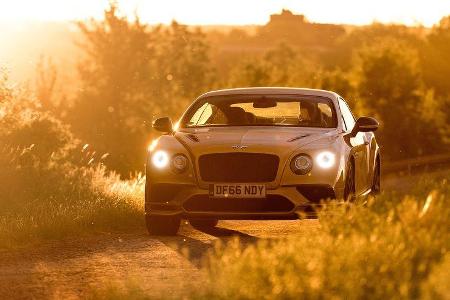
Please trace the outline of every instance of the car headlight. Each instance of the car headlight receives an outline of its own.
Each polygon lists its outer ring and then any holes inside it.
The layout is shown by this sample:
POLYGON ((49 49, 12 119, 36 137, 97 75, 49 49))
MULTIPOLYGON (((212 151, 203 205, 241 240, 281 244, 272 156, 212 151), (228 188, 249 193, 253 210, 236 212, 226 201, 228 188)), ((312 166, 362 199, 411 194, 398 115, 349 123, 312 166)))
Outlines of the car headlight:
POLYGON ((323 151, 316 156, 316 162, 318 166, 325 169, 330 168, 335 164, 335 154, 331 152, 327 151, 323 151))
POLYGON ((187 169, 188 165, 188 158, 183 154, 177 154, 173 156, 172 161, 172 166, 174 171, 180 173, 184 172, 187 169))
POLYGON ((310 172, 312 168, 313 164, 313 161, 309 155, 305 154, 299 154, 292 159, 290 165, 292 171, 296 174, 300 175, 304 175, 310 172))
POLYGON ((154 166, 157 168, 161 169, 167 166, 169 162, 169 157, 166 151, 158 150, 152 156, 151 160, 154 166))

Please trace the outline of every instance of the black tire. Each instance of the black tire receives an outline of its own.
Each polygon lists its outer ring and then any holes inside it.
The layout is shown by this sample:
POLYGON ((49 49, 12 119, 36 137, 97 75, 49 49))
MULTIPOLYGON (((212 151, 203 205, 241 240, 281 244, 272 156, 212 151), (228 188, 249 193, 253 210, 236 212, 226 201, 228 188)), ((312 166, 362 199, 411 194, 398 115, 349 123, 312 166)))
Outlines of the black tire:
POLYGON ((150 215, 146 215, 146 226, 148 231, 150 235, 176 235, 179 229, 181 221, 180 217, 176 216, 166 216, 150 215))
POLYGON ((376 164, 374 171, 373 184, 372 182, 371 193, 373 195, 377 195, 380 193, 381 189, 381 172, 380 163, 379 159, 377 159, 376 164))
POLYGON ((347 173, 344 190, 344 199, 345 201, 349 201, 351 202, 355 200, 355 178, 354 165, 353 161, 350 161, 347 169, 347 173))
POLYGON ((190 219, 189 222, 193 227, 199 229, 204 229, 213 228, 218 225, 218 220, 216 219, 190 219))

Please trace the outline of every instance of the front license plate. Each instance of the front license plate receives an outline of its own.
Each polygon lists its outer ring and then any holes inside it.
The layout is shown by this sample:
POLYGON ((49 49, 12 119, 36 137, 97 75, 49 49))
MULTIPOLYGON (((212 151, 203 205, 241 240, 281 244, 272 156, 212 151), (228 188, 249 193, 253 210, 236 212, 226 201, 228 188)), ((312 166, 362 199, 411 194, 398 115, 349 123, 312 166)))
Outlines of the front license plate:
POLYGON ((266 189, 265 185, 259 184, 211 184, 209 187, 209 193, 210 197, 219 198, 265 198, 266 194, 266 189))

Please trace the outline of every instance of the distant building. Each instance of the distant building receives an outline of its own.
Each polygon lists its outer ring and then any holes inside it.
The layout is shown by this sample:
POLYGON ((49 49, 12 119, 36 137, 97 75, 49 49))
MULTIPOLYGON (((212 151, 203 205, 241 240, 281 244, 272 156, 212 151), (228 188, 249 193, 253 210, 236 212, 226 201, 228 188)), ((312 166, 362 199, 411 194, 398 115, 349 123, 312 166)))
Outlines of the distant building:
POLYGON ((290 43, 307 47, 328 47, 332 45, 337 38, 345 34, 345 30, 343 26, 332 24, 311 23, 306 19, 304 15, 297 15, 288 10, 283 9, 281 14, 272 14, 268 23, 260 28, 259 35, 261 39, 272 43, 281 40, 283 40, 290 43))
POLYGON ((305 23, 305 16, 303 15, 296 15, 291 12, 291 11, 284 9, 283 9, 281 13, 282 14, 273 14, 270 16, 270 20, 268 24, 268 25, 273 26, 280 26, 305 23))

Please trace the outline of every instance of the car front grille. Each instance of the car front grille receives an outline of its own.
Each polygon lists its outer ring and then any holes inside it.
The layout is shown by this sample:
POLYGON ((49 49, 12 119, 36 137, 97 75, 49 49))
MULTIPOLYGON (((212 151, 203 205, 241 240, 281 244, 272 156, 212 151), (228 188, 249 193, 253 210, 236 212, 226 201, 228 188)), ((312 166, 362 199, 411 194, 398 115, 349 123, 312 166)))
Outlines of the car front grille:
POLYGON ((199 157, 199 165, 201 180, 209 182, 227 182, 231 183, 264 182, 271 182, 275 180, 277 174, 279 162, 279 157, 271 154, 251 153, 217 153, 213 154, 206 154, 199 157))

